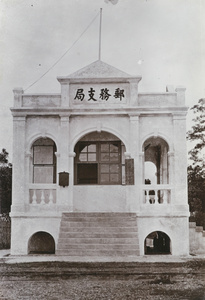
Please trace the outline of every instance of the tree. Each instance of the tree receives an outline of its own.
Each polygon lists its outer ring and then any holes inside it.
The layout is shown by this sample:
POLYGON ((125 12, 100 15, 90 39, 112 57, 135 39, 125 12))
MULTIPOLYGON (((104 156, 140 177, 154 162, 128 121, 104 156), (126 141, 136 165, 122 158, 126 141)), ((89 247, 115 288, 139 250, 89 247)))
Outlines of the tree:
POLYGON ((200 166, 192 167, 194 166, 188 166, 188 202, 190 207, 191 217, 190 216, 190 221, 194 221, 199 226, 203 226, 205 230, 205 179, 202 175, 200 166))
POLYGON ((196 142, 193 148, 189 153, 194 166, 199 165, 201 166, 201 169, 204 174, 205 170, 205 98, 198 100, 198 104, 195 105, 191 108, 196 116, 193 120, 196 123, 192 126, 191 130, 188 131, 187 135, 187 139, 192 142, 196 142))
POLYGON ((195 122, 191 129, 187 134, 187 139, 192 142, 194 142, 194 146, 192 150, 189 151, 190 159, 193 163, 188 166, 188 199, 190 207, 191 216, 191 220, 196 222, 197 225, 205 227, 205 99, 200 99, 196 105, 191 108, 196 116, 193 120, 195 122))
POLYGON ((8 152, 3 148, 1 153, 0 154, 0 214, 4 214, 4 213, 8 214, 10 212, 11 200, 12 180, 12 165, 8 160, 8 152))

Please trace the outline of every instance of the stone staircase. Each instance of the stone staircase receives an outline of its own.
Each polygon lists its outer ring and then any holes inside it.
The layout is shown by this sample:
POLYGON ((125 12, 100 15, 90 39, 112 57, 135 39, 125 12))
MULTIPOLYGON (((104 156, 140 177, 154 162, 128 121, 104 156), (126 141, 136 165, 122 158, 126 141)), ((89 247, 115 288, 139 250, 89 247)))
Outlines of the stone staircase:
POLYGON ((139 255, 139 249, 138 234, 136 218, 136 213, 63 213, 62 216, 58 243, 56 253, 57 255, 74 256, 135 256, 139 255))
POLYGON ((189 222, 189 231, 190 249, 190 253, 193 254, 205 254, 205 231, 204 231, 202 226, 197 226, 195 222, 189 222))

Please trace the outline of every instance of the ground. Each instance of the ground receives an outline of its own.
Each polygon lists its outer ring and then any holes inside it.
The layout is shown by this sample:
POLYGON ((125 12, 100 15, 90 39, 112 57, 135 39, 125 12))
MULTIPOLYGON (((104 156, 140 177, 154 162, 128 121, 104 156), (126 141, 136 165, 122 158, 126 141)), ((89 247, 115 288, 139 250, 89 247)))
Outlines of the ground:
POLYGON ((99 300, 103 299, 110 300, 143 299, 170 300, 174 299, 179 300, 205 300, 205 259, 180 262, 157 263, 143 262, 61 262, 26 262, 22 263, 8 262, 2 259, 0 265, 0 300, 42 300, 46 299, 53 300, 99 300))

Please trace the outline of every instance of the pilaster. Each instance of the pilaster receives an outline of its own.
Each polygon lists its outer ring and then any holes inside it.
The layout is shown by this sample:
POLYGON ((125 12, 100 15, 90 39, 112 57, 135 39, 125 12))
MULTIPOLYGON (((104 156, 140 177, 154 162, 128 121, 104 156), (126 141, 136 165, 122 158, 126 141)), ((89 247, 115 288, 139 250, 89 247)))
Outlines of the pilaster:
POLYGON ((139 77, 139 78, 131 80, 131 79, 129 80, 130 86, 130 106, 137 106, 138 104, 138 84, 141 79, 141 77, 139 77))
POLYGON ((177 105, 182 106, 186 105, 185 104, 185 94, 186 88, 181 86, 177 86, 175 90, 177 94, 177 105))
POLYGON ((19 108, 22 107, 22 100, 23 94, 24 92, 22 88, 16 88, 13 90, 14 96, 14 106, 15 108, 19 108))
POLYGON ((61 106, 67 108, 70 106, 69 103, 69 83, 65 82, 67 83, 61 82, 61 106))
POLYGON ((26 199, 25 198, 25 190, 26 186, 25 173, 26 166, 25 157, 25 135, 26 117, 14 117, 13 120, 13 163, 12 178, 13 176, 12 185, 12 210, 10 211, 22 211, 23 208, 25 204, 26 199))
MULTIPOLYGON (((57 173, 64 172, 64 171, 70 173, 69 164, 69 116, 61 115, 60 118, 60 132, 59 147, 57 155, 58 157, 57 173)), ((58 199, 60 199, 61 204, 64 205, 70 206, 71 197, 70 196, 70 190, 69 186, 65 186, 67 187, 59 187, 58 190, 58 199)))
POLYGON ((173 181, 175 192, 175 203, 179 205, 186 204, 187 204, 187 157, 186 152, 187 154, 186 143, 186 119, 185 115, 181 114, 174 114, 173 117, 173 128, 174 132, 173 136, 174 140, 174 149, 173 164, 174 168, 173 173, 175 174, 174 179, 174 183, 173 181))

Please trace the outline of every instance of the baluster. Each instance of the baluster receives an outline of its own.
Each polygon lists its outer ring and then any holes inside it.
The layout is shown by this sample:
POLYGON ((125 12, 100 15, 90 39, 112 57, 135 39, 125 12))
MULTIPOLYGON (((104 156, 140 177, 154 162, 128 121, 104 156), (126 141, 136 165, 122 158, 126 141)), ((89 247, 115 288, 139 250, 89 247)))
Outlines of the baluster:
POLYGON ((51 188, 49 196, 49 203, 54 203, 53 200, 53 192, 51 188))
POLYGON ((34 188, 33 193, 32 200, 32 204, 37 204, 37 200, 36 191, 34 188))
POLYGON ((155 204, 159 204, 158 199, 158 190, 154 190, 155 194, 154 196, 155 202, 155 204))
POLYGON ((145 203, 148 204, 149 204, 149 191, 147 190, 145 190, 145 203))
POLYGON ((164 202, 164 190, 160 190, 160 195, 159 200, 160 204, 163 204, 164 202))
POLYGON ((45 199, 44 190, 41 190, 41 194, 40 203, 45 203, 45 199))
POLYGON ((168 190, 164 190, 164 203, 167 204, 168 204, 168 190))

